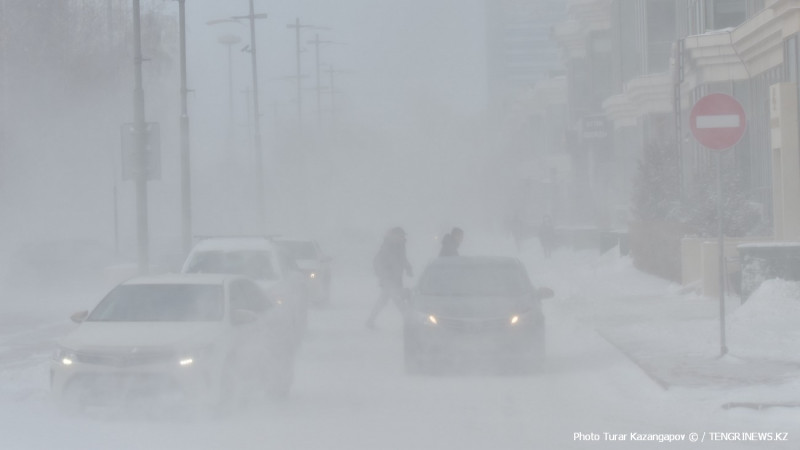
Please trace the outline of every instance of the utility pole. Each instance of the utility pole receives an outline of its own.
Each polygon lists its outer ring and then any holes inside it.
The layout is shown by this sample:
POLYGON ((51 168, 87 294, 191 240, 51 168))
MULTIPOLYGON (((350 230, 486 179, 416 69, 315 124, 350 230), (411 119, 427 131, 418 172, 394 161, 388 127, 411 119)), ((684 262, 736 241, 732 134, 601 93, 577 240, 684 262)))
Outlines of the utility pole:
POLYGON ((219 37, 217 41, 227 47, 228 73, 228 86, 229 108, 229 138, 232 141, 234 135, 235 121, 235 111, 233 81, 233 69, 232 46, 241 42, 241 38, 239 36, 231 34, 227 34, 219 37))
MULTIPOLYGON (((114 250, 116 256, 119 256, 119 210, 117 174, 117 166, 112 155, 111 161, 111 165, 113 205, 114 250)), ((113 34, 113 13, 112 0, 107 0, 106 21, 106 33, 109 55, 113 52, 114 43, 113 34)), ((2 15, 0 10, 0 16, 2 15)))
MULTIPOLYGON (((218 42, 227 47, 228 75, 229 116, 229 130, 228 135, 229 143, 232 143, 235 133, 235 108, 233 84, 233 59, 232 46, 240 43, 243 39, 237 34, 223 34, 218 37, 218 42)), ((237 20, 229 18, 230 19, 219 19, 206 22, 209 26, 227 23, 236 24, 243 27, 243 24, 237 20)))
POLYGON ((142 74, 141 23, 140 14, 140 0, 133 0, 134 63, 134 76, 135 80, 134 97, 134 126, 136 159, 135 172, 137 216, 138 268, 139 274, 146 274, 149 270, 149 245, 147 203, 147 163, 145 150, 146 128, 144 97, 142 74))
POLYGON ((335 119, 335 98, 336 94, 335 85, 335 71, 333 65, 330 65, 328 72, 329 74, 330 101, 331 117, 333 119, 335 119))
POLYGON ((329 29, 326 27, 320 27, 312 25, 302 25, 299 18, 296 18, 295 24, 288 24, 287 28, 295 30, 296 46, 296 71, 297 107, 298 121, 302 129, 303 118, 302 109, 302 86, 301 55, 303 51, 301 47, 301 28, 316 29, 329 29))
POLYGON ((252 90, 248 87, 242 91, 243 96, 244 95, 246 107, 246 120, 245 127, 247 128, 248 144, 252 146, 253 145, 252 138, 253 135, 252 130, 252 119, 251 115, 252 107, 252 90))
POLYGON ((185 11, 185 0, 178 0, 180 21, 180 66, 181 114, 180 118, 181 144, 181 199, 182 247, 184 254, 188 254, 191 249, 192 241, 191 207, 191 170, 189 124, 187 98, 188 94, 187 83, 186 56, 186 34, 185 11))
POLYGON ((318 32, 313 41, 308 41, 309 44, 313 44, 315 47, 316 73, 316 93, 317 101, 318 123, 321 127, 322 117, 322 113, 321 98, 323 89, 321 85, 321 74, 320 51, 320 45, 325 44, 338 44, 345 45, 341 43, 332 41, 321 41, 318 32))
POLYGON ((329 77, 330 103, 331 111, 331 116, 334 120, 336 116, 336 95, 340 93, 336 88, 335 81, 335 74, 340 73, 344 73, 351 72, 348 70, 335 70, 332 64, 331 64, 326 72, 328 73, 329 77))
POLYGON ((262 232, 266 231, 266 219, 264 187, 264 179, 262 141, 260 126, 260 114, 258 94, 258 83, 257 56, 255 32, 255 19, 267 18, 267 14, 255 14, 254 9, 254 0, 249 0, 249 15, 243 16, 231 17, 236 20, 248 19, 250 24, 250 44, 249 52, 251 53, 253 92, 254 131, 253 142, 255 155, 256 175, 256 200, 257 222, 258 232, 262 232))
POLYGON ((6 21, 5 0, 0 0, 0 188, 3 184, 2 180, 6 179, 6 164, 8 156, 6 142, 6 136, 9 116, 8 111, 8 93, 7 44, 8 29, 6 25, 6 21))
POLYGON ((294 25, 287 25, 287 28, 294 28, 296 35, 296 73, 297 81, 296 79, 297 89, 297 110, 299 127, 302 129, 303 120, 302 119, 302 82, 301 78, 302 74, 301 69, 301 53, 302 51, 300 41, 301 28, 300 19, 297 17, 294 25))
POLYGON ((321 95, 322 89, 321 85, 320 68, 320 44, 330 43, 332 41, 321 41, 318 32, 315 36, 315 40, 309 42, 315 45, 316 76, 316 92, 317 108, 318 124, 321 125, 322 108, 321 107, 321 95))

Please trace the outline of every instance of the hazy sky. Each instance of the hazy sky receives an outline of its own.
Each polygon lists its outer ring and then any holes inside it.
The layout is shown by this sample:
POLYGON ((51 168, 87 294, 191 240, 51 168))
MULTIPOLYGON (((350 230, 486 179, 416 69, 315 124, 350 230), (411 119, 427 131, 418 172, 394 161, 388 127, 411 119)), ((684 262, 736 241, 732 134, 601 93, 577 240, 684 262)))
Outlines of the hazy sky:
MULTIPOLYGON (((418 222, 449 225, 451 218, 432 217, 430 213, 460 206, 476 210, 463 189, 484 190, 485 183, 474 178, 474 168, 483 162, 467 154, 463 132, 465 120, 483 112, 487 89, 483 7, 484 0, 343 0, 255 1, 256 12, 270 15, 257 23, 260 95, 268 200, 285 202, 283 213, 271 211, 271 217, 291 216, 295 223, 309 223, 307 214, 323 215, 340 223, 366 223, 371 217, 384 222, 367 226, 376 229, 392 224, 418 222), (343 126, 354 140, 367 142, 362 148, 341 150, 349 144, 325 143, 327 155, 302 163, 307 155, 277 141, 276 125, 296 138, 296 84, 280 78, 296 74, 295 32, 287 27, 299 17, 302 22, 331 28, 318 31, 321 39, 343 43, 323 46, 321 62, 348 71, 337 76, 337 88, 343 92, 337 99, 343 126), (306 200, 319 198, 321 191, 328 196, 312 204, 306 200)), ((132 121, 132 85, 122 84, 112 97, 98 87, 93 98, 63 96, 60 105, 71 115, 53 118, 48 133, 38 140, 33 119, 17 130, 13 172, 17 192, 26 192, 9 198, 7 207, 15 212, 11 247, 37 236, 88 236, 110 242, 114 236, 114 212, 117 207, 120 239, 126 250, 135 242, 135 195, 132 182, 119 180, 119 124, 132 121)), ((223 228, 251 222, 255 178, 252 173, 253 152, 246 127, 248 108, 243 91, 251 86, 250 54, 239 51, 249 40, 249 23, 206 24, 210 21, 249 14, 248 0, 187 0, 188 85, 192 164, 194 233, 249 232, 243 225, 241 229, 223 228), (217 39, 224 34, 239 34, 244 41, 233 49, 236 136, 225 138, 229 127, 227 50, 217 39)), ((152 241, 173 241, 180 229, 178 44, 168 32, 160 42, 168 56, 158 61, 162 71, 148 61, 145 65, 145 100, 148 121, 161 123, 161 179, 149 183, 149 222, 152 241)), ((306 131, 315 131, 314 48, 308 43, 317 31, 304 30, 302 58, 306 131)), ((177 22, 177 1, 144 0, 143 7, 163 7, 177 22)), ((131 7, 128 1, 114 3, 118 11, 131 7)), ((330 107, 327 94, 321 106, 330 107)))
MULTIPOLYGON (((404 116, 409 106, 423 98, 467 112, 475 112, 483 106, 486 91, 483 4, 481 0, 443 0, 432 2, 421 0, 392 1, 386 0, 309 0, 286 2, 255 0, 255 10, 269 14, 268 20, 257 21, 258 47, 263 109, 271 110, 274 102, 281 114, 294 115, 295 86, 292 81, 274 79, 295 74, 295 33, 286 27, 298 17, 305 23, 330 27, 331 31, 304 31, 302 41, 306 51, 302 58, 305 88, 310 89, 315 85, 313 45, 306 44, 318 32, 321 39, 339 42, 347 45, 326 45, 321 48, 321 62, 350 72, 338 75, 336 84, 343 92, 339 100, 348 113, 362 117, 380 117, 381 122, 404 116)), ((210 104, 227 104, 227 70, 226 49, 216 41, 219 35, 230 33, 240 34, 245 42, 249 42, 249 26, 233 24, 205 25, 210 20, 248 14, 247 0, 225 1, 191 0, 187 2, 189 76, 191 87, 196 90, 193 102, 195 114, 205 114, 210 104)), ((237 91, 250 86, 249 54, 240 52, 233 55, 237 91)), ((316 108, 314 91, 304 91, 304 107, 311 114, 316 108)))

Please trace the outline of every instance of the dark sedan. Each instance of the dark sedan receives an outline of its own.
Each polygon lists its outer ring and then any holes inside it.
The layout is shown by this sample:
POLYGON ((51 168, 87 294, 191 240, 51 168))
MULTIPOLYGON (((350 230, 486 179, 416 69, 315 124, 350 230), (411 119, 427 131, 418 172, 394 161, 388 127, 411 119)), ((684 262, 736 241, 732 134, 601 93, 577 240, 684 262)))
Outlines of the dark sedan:
POLYGON ((434 367, 445 367, 449 364, 475 361, 486 362, 504 369, 527 372, 541 365, 545 356, 545 322, 540 300, 553 296, 553 291, 547 288, 534 288, 522 263, 515 258, 503 257, 476 256, 439 258, 430 263, 421 275, 418 286, 414 290, 405 315, 404 332, 404 350, 406 371, 413 374, 434 367))

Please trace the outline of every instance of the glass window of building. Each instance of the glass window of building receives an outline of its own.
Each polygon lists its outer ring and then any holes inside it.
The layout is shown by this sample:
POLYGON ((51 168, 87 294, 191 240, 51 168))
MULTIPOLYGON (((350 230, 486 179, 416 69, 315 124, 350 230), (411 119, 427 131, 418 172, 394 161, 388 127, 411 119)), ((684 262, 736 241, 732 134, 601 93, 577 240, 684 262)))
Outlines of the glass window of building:
POLYGON ((649 0, 647 4, 646 20, 647 24, 647 73, 657 73, 667 71, 672 45, 676 38, 676 2, 669 0, 649 0))
POLYGON ((747 17, 748 6, 747 4, 748 0, 715 0, 706 2, 706 22, 708 30, 717 30, 732 27, 736 27, 745 21, 747 17))

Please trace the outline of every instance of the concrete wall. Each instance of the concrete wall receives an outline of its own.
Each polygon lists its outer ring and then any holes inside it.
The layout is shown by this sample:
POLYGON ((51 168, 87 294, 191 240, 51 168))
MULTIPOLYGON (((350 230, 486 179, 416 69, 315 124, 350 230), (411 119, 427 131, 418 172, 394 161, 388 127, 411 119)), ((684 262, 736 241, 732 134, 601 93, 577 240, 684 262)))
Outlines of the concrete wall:
MULTIPOLYGON (((701 289, 699 293, 712 297, 719 295, 719 247, 717 238, 683 238, 681 244, 681 251, 682 285, 687 286, 698 283, 701 289)), ((727 268, 726 284, 731 284, 727 280, 738 279, 740 268, 737 247, 741 244, 746 244, 770 241, 772 238, 762 237, 755 237, 751 238, 725 238, 724 243, 724 256, 727 268)))
POLYGON ((770 114, 772 157, 774 221, 774 229, 775 239, 779 241, 800 239, 800 153, 798 149, 798 114, 797 85, 792 83, 778 83, 770 87, 770 114))

